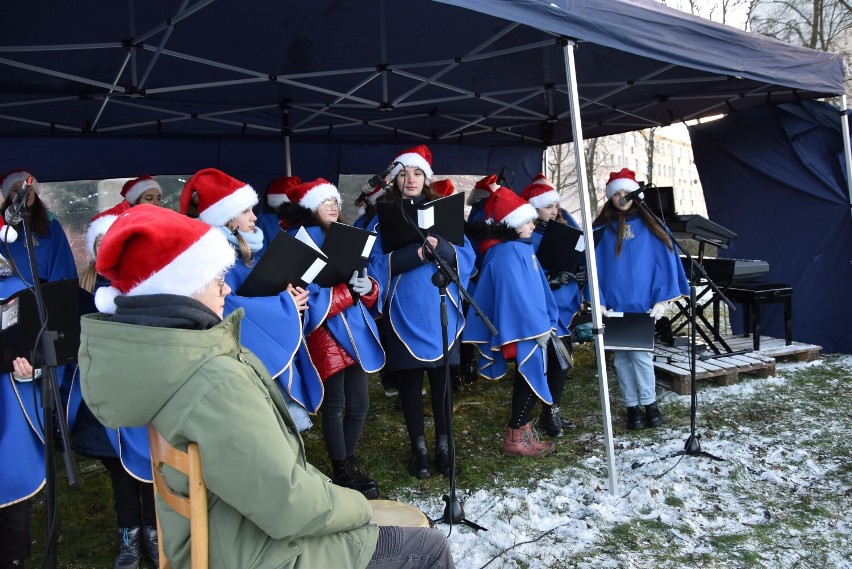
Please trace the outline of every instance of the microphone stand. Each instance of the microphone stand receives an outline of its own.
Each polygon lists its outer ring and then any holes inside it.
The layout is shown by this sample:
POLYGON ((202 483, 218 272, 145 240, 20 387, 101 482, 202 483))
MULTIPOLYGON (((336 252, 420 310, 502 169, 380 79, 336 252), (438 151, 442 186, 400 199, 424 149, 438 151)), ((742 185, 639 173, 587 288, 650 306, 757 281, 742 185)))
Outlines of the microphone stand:
POLYGON ((689 262, 690 270, 689 280, 690 286, 689 312, 690 334, 690 388, 691 392, 690 405, 690 434, 684 445, 684 450, 673 453, 669 457, 684 455, 693 456, 703 456, 716 460, 724 460, 719 457, 702 450, 700 443, 700 435, 696 434, 697 399, 696 378, 696 282, 693 278, 695 272, 699 273, 703 279, 711 285, 720 297, 730 308, 734 309, 733 304, 710 280, 705 270, 667 229, 664 223, 648 206, 640 195, 636 195, 633 199, 634 203, 648 214, 660 228, 668 234, 676 249, 685 255, 689 262))
MULTIPOLYGON (((488 530, 466 518, 462 502, 458 500, 456 493, 456 472, 453 418, 453 400, 450 375, 448 329, 448 317, 446 300, 447 294, 447 287, 451 282, 456 285, 460 293, 494 336, 498 333, 493 324, 482 311, 461 283, 458 275, 437 252, 428 240, 426 235, 419 226, 405 211, 404 198, 400 195, 399 206, 403 218, 420 236, 424 247, 428 250, 438 269, 433 275, 432 284, 439 288, 442 337, 444 384, 444 401, 448 432, 448 454, 450 474, 450 493, 442 497, 446 504, 442 517, 432 521, 449 524, 451 532, 453 524, 463 524, 475 530, 488 530)), ((428 258, 425 250, 423 251, 424 260, 428 258)))
POLYGON ((36 301, 39 319, 41 325, 40 344, 43 366, 38 366, 36 361, 31 362, 34 368, 43 367, 41 406, 43 410, 45 479, 47 497, 46 501, 48 540, 46 555, 46 568, 57 569, 57 554, 56 515, 57 507, 56 484, 56 472, 54 450, 54 412, 62 441, 64 462, 69 485, 75 488, 78 484, 77 468, 70 446, 70 437, 58 386, 56 371, 57 363, 54 343, 61 337, 59 332, 47 330, 47 315, 39 278, 32 233, 31 215, 27 203, 28 196, 24 196, 21 212, 27 253, 29 257, 32 280, 32 288, 36 301))

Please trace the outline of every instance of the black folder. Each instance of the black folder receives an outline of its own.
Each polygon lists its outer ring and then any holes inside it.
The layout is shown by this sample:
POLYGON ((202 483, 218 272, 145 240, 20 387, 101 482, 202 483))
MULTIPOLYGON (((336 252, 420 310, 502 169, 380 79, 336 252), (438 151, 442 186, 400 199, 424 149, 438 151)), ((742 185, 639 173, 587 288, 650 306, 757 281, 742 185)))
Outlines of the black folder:
POLYGON ((655 340, 655 319, 647 313, 616 313, 612 316, 603 316, 604 331, 603 335, 604 349, 613 350, 653 351, 655 340))
MULTIPOLYGON (((566 271, 575 275, 586 262, 585 252, 586 248, 586 243, 583 231, 568 225, 551 220, 547 225, 537 250, 536 255, 545 271, 549 273, 566 271)), ((599 229, 593 232, 593 238, 596 244, 600 239, 603 230, 599 229)))
MULTIPOLYGON (((411 200, 402 200, 402 204, 409 218, 415 222, 425 234, 437 235, 456 245, 464 245, 464 194, 459 193, 426 202, 416 207, 411 200)), ((422 239, 415 228, 410 225, 402 215, 399 202, 377 204, 377 211, 384 252, 394 251, 412 243, 421 243, 422 239)))
MULTIPOLYGON (((11 372, 13 368, 12 361, 18 357, 31 358, 31 352, 35 346, 41 325, 36 301, 34 293, 28 289, 23 289, 0 302, 0 371, 11 372)), ((59 333, 60 337, 54 344, 58 366, 76 362, 80 341, 80 302, 81 294, 77 278, 40 284, 47 314, 47 329, 59 333)), ((45 365, 40 345, 32 364, 37 368, 45 365)))
POLYGON ((252 297, 275 296, 287 288, 288 284, 301 287, 307 286, 325 266, 328 260, 322 252, 297 239, 285 231, 281 231, 273 239, 236 293, 240 296, 252 297))
POLYGON ((321 248, 328 258, 328 263, 320 272, 314 281, 318 285, 324 287, 330 287, 342 282, 349 282, 354 271, 361 272, 368 264, 370 252, 375 242, 377 234, 369 231, 345 224, 334 222, 329 227, 321 248))

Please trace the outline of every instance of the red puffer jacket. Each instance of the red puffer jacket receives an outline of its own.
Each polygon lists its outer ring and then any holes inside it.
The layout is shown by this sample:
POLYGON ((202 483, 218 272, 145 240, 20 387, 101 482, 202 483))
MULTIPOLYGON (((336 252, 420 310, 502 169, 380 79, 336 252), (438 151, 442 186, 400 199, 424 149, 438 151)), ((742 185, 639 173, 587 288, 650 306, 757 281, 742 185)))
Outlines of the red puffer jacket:
MULTIPOLYGON (((310 356, 323 381, 346 368, 357 363, 339 344, 324 323, 306 337, 306 342, 310 356)), ((332 290, 332 297, 327 319, 337 315, 354 304, 354 300, 348 287, 344 282, 334 286, 332 290)), ((369 294, 360 296, 360 300, 369 308, 375 304, 378 296, 378 285, 371 277, 372 288, 369 294)))

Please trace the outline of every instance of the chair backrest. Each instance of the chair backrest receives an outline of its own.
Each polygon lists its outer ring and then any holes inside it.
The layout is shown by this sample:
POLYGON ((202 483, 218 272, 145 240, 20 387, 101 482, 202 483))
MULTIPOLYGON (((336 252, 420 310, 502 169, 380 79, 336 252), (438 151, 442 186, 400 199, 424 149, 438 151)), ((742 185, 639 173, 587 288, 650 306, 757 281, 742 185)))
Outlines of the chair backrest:
MULTIPOLYGON (((191 569, 208 569, 208 527, 207 490, 202 471, 200 452, 196 443, 189 443, 186 453, 175 448, 149 423, 148 428, 155 496, 159 495, 166 504, 178 513, 188 519, 190 524, 191 569), (162 472, 163 465, 168 465, 187 476, 189 480, 189 498, 174 492, 168 485, 162 472)), ((159 565, 161 569, 173 569, 163 553, 163 537, 158 515, 159 565)))

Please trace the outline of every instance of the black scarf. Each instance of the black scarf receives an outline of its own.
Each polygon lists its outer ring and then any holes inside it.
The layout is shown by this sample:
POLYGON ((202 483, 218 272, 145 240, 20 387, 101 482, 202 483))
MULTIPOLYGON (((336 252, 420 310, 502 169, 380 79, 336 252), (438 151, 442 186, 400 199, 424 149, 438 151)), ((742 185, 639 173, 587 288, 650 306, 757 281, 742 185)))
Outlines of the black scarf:
POLYGON ((114 322, 155 327, 174 328, 194 330, 206 330, 220 323, 222 319, 202 303, 188 296, 168 294, 153 294, 134 296, 117 296, 115 302, 117 309, 110 321, 114 322))

